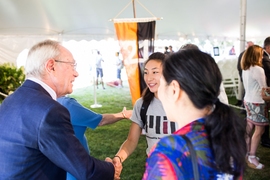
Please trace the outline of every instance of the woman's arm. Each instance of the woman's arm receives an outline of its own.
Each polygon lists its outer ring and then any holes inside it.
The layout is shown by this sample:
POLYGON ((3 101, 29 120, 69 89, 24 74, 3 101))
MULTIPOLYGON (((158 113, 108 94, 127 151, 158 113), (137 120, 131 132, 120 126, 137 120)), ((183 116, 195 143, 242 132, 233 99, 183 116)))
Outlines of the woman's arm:
POLYGON ((263 100, 266 101, 270 101, 270 87, 265 87, 267 88, 262 88, 261 95, 263 100))
POLYGON ((119 150, 116 154, 115 156, 119 156, 112 159, 116 162, 124 162, 129 156, 129 155, 133 153, 133 152, 136 148, 141 134, 141 130, 142 130, 139 125, 134 122, 132 122, 127 139, 125 141, 121 146, 119 150), (119 160, 121 159, 121 161, 119 160), (120 156, 120 159, 119 158, 120 156))

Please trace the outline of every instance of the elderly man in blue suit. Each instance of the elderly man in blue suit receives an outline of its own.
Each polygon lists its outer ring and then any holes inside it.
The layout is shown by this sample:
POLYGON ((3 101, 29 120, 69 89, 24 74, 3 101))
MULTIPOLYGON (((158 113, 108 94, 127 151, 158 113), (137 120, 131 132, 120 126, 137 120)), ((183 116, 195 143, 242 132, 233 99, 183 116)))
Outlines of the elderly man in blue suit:
POLYGON ((5 99, 0 107, 0 179, 46 179, 50 180, 55 179, 59 180, 66 179, 66 172, 70 173, 78 179, 108 180, 113 179, 118 179, 122 168, 122 165, 114 166, 110 158, 106 158, 106 161, 102 161, 89 156, 87 152, 75 136, 70 121, 70 116, 68 110, 57 102, 56 98, 71 93, 74 79, 79 75, 76 69, 76 63, 71 53, 56 41, 47 40, 34 45, 30 50, 27 59, 25 68, 27 77, 26 81, 11 95, 5 99))

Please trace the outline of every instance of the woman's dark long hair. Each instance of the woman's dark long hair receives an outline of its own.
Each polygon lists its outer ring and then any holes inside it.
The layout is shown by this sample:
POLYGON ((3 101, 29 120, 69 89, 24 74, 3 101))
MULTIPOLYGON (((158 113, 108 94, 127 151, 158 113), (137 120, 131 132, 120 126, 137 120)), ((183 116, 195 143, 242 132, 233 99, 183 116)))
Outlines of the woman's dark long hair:
POLYGON ((205 118, 206 118, 205 126, 209 136, 210 145, 214 153, 216 168, 222 172, 226 173, 233 174, 235 178, 239 177, 245 166, 246 145, 245 138, 246 132, 245 121, 239 118, 239 117, 231 107, 220 102, 218 98, 221 82, 222 84, 222 75, 214 59, 210 55, 200 51, 200 50, 189 49, 187 50, 182 50, 173 54, 167 58, 163 64, 163 76, 168 85, 174 80, 178 82, 180 86, 187 94, 193 103, 199 110, 209 106, 214 108, 213 112, 205 118), (231 159, 233 159, 233 166, 232 168, 231 159))
MULTIPOLYGON (((147 60, 145 61, 144 66, 145 67, 148 62, 152 60, 153 60, 163 63, 163 62, 165 59, 165 55, 164 53, 156 52, 152 54, 151 54, 147 60)), ((142 95, 143 101, 148 102, 149 102, 148 104, 152 101, 154 97, 154 93, 151 92, 147 86, 143 91, 142 95)))

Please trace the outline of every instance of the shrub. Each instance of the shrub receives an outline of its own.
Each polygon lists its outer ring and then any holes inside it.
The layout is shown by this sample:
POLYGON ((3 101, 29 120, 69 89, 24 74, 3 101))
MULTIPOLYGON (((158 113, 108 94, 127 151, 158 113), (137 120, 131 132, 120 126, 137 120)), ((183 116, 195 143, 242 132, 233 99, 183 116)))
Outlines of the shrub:
MULTIPOLYGON (((15 91, 24 81, 25 79, 24 69, 23 67, 17 68, 14 64, 6 63, 0 65, 0 92, 5 94, 8 95, 15 91)), ((2 101, 5 97, 2 95, 0 95, 0 101, 2 101)))

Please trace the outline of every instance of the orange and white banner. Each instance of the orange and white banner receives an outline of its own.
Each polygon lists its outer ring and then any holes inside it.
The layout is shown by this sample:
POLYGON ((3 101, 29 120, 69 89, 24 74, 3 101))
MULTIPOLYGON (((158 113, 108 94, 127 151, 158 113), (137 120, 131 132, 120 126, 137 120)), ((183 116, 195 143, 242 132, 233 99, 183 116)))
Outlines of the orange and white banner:
POLYGON ((146 86, 144 82, 143 75, 143 64, 146 59, 154 52, 155 25, 155 21, 145 22, 119 22, 115 21, 114 24, 116 32, 120 47, 120 51, 122 55, 127 74, 129 84, 132 100, 132 104, 134 105, 137 99, 141 97, 141 93, 146 86))

